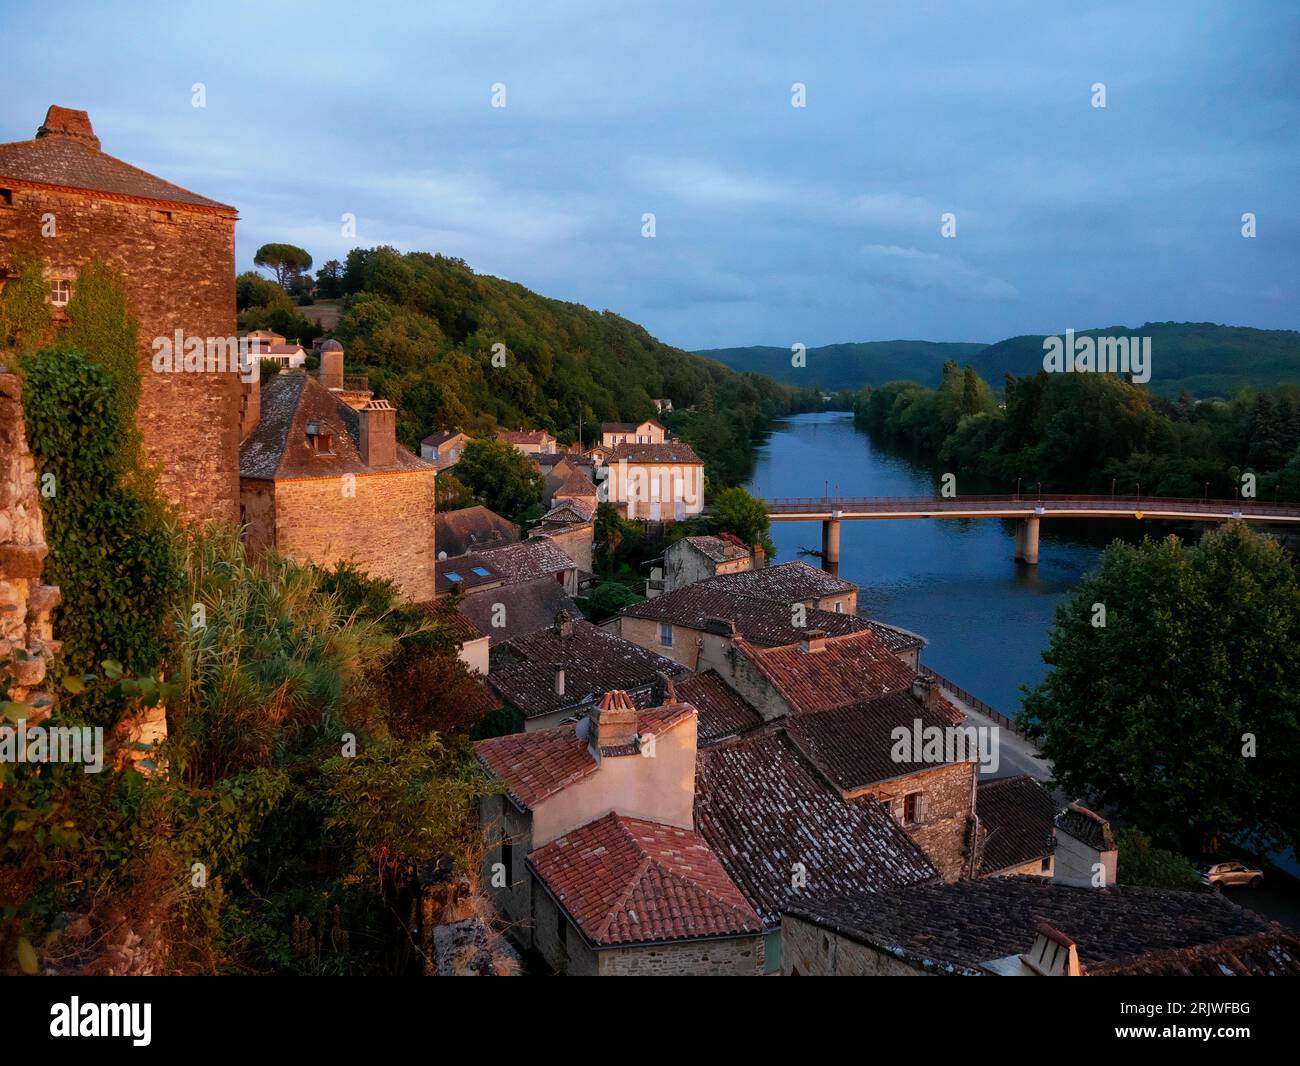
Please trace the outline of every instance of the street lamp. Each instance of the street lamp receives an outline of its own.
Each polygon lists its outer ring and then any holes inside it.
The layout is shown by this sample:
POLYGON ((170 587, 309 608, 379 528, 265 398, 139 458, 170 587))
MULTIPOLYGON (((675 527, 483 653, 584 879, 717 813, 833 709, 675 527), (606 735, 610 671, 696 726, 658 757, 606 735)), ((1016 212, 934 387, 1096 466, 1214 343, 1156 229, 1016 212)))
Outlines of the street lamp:
POLYGON ((1018 477, 1016 484, 1016 492, 1015 497, 1018 501, 1020 493, 1020 489, 1022 478, 1018 477))
POLYGON ((1041 502, 1041 480, 1037 486, 1037 492, 1038 498, 1041 502))

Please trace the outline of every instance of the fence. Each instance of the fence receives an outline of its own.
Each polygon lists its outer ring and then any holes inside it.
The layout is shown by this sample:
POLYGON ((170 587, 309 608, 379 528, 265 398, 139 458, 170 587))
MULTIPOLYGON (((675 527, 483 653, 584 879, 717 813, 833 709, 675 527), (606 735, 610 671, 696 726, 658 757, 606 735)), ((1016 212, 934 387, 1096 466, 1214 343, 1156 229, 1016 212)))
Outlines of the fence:
POLYGON ((1023 731, 1016 721, 1003 714, 969 692, 927 666, 921 665, 920 672, 925 676, 935 681, 943 688, 947 689, 974 708, 1004 728, 1021 735, 1023 731))

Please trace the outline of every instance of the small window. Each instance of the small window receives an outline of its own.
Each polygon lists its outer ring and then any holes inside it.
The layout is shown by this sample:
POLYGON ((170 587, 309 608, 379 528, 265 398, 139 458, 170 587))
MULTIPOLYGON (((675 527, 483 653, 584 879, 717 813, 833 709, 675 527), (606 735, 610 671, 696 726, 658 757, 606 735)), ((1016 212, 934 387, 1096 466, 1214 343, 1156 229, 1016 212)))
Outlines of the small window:
POLYGON ((463 580, 461 575, 457 572, 452 571, 448 571, 445 575, 450 582, 457 583, 461 582, 463 580))
POLYGON ((52 304, 56 306, 65 306, 70 302, 71 294, 71 282, 66 279, 51 279, 50 298, 52 304))
POLYGON ((508 839, 503 839, 501 846, 501 853, 500 860, 502 864, 505 875, 506 886, 509 886, 512 882, 512 868, 513 846, 508 839))
POLYGON ((662 647, 673 647, 673 628, 671 623, 659 623, 659 642, 662 647))
POLYGON ((174 221, 173 211, 165 210, 153 210, 153 220, 157 222, 170 223, 174 221))
POLYGON ((12 190, 7 188, 0 188, 0 207, 12 207, 14 202, 12 190))
POLYGON ((1052 861, 1051 856, 1045 857, 1041 860, 1041 871, 1046 873, 1050 872, 1052 861))
POLYGON ((479 577, 488 577, 490 573, 489 569, 479 566, 472 567, 472 572, 479 577))
POLYGON ((839 613, 842 614, 844 606, 842 602, 838 601, 835 604, 835 613, 839 613))
POLYGON ((923 817, 923 794, 919 792, 905 794, 904 801, 904 823, 910 825, 919 823, 923 817))

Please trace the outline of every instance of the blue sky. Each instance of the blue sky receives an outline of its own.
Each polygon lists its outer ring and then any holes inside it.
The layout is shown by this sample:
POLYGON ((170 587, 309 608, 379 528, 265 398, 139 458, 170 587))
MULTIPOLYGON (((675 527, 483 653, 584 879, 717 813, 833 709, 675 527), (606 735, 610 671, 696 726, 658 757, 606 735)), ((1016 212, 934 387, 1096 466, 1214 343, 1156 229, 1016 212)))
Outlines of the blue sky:
POLYGON ((242 270, 263 241, 301 243, 319 264, 358 244, 444 252, 555 297, 617 311, 683 348, 904 338, 992 341, 1010 335, 1162 320, 1212 321, 1272 328, 1300 327, 1300 73, 1300 6, 1289 0, 1123 2, 671 3, 252 4, 58 5, 0 1, 0 141, 30 138, 51 102, 88 110, 107 152, 239 208, 238 259, 242 270), (1242 213, 1257 214, 1258 237, 1241 237, 1242 213), (957 237, 940 236, 942 213, 956 214, 957 237), (357 216, 356 240, 340 235, 343 213, 357 216), (1090 105, 1095 82, 1106 84, 1106 109, 1090 105), (793 83, 805 84, 807 107, 791 107, 793 83), (641 237, 643 213, 656 215, 656 237, 641 237), (506 108, 491 107, 494 83, 506 85, 506 108), (206 86, 207 107, 191 106, 194 83, 206 86))

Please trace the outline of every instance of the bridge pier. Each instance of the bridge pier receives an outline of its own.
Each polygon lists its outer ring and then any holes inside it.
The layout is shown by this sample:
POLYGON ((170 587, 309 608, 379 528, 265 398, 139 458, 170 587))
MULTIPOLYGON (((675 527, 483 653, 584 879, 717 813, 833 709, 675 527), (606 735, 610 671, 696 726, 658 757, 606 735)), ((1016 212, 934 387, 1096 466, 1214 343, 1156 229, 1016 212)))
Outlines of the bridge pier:
POLYGON ((836 511, 836 517, 822 521, 822 569, 833 575, 838 576, 840 557, 841 529, 841 522, 836 511))
POLYGON ((1022 520, 1017 527, 1015 542, 1015 558, 1031 565, 1036 565, 1038 561, 1039 539, 1039 525, 1040 521, 1038 517, 1029 517, 1022 520))

